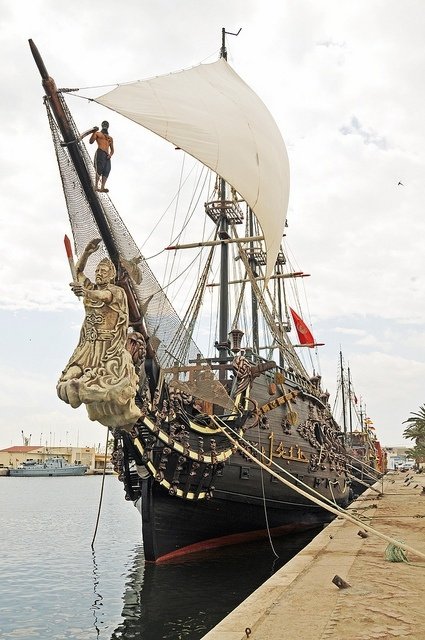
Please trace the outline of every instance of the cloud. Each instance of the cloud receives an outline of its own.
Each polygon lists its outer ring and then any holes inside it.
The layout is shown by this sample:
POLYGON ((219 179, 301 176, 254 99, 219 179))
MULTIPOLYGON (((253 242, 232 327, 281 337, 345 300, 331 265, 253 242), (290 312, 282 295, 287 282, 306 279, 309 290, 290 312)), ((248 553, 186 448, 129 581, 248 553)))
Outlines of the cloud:
POLYGON ((388 144, 386 139, 380 136, 374 131, 365 129, 360 123, 358 119, 354 116, 353 116, 349 125, 345 125, 340 127, 340 132, 344 135, 356 135, 360 136, 363 140, 365 144, 372 144, 376 145, 379 149, 383 150, 387 150, 388 144))
POLYGON ((324 40, 322 41, 318 41, 317 44, 318 47, 335 48, 341 49, 345 49, 347 45, 346 42, 338 42, 330 40, 324 40))
POLYGON ((335 327, 334 331, 336 332, 334 333, 341 333, 341 334, 357 336, 363 337, 366 335, 366 331, 361 329, 342 327, 335 327))

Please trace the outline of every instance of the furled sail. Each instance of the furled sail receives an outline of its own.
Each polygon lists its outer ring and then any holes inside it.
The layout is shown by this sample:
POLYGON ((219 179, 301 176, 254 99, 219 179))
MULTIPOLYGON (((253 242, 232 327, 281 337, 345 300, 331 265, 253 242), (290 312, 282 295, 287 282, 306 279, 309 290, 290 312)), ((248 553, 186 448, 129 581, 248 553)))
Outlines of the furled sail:
POLYGON ((97 98, 97 102, 140 124, 187 152, 226 180, 245 200, 254 212, 261 226, 267 250, 267 276, 272 272, 284 230, 289 193, 289 165, 285 145, 280 132, 269 111, 261 100, 235 72, 224 58, 210 64, 203 64, 190 69, 146 80, 120 85, 111 91, 97 98))

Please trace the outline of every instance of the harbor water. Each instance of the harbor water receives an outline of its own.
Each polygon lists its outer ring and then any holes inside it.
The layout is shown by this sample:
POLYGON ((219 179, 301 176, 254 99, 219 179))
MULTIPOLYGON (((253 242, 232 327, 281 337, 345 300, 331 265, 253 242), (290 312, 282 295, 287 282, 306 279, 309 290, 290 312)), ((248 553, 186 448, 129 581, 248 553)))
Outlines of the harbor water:
POLYGON ((187 557, 171 564, 158 565, 144 564, 140 516, 132 504, 124 500, 123 487, 115 476, 106 476, 99 523, 93 549, 91 545, 95 530, 102 480, 100 476, 54 478, 0 478, 1 545, 0 550, 0 639, 5 640, 89 640, 93 639, 150 640, 198 640, 313 538, 318 530, 273 541, 273 548, 268 540, 187 557))

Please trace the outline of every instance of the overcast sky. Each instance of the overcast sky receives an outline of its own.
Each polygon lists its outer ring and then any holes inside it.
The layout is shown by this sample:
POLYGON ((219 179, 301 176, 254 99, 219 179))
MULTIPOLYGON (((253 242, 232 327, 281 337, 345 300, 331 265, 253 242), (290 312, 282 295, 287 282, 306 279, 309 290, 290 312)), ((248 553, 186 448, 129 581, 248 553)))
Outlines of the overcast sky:
MULTIPOLYGON (((154 76, 218 58, 222 27, 241 35, 228 38, 228 61, 265 102, 281 130, 288 149, 291 177, 287 242, 298 267, 311 275, 305 283, 313 332, 317 340, 325 343, 320 352, 320 370, 333 402, 337 380, 340 347, 350 368, 357 397, 362 397, 380 440, 386 445, 402 443, 403 422, 425 402, 425 299, 424 295, 425 183, 424 105, 425 89, 425 3, 421 0, 279 0, 159 0, 93 1, 33 0, 29 3, 0 0, 1 116, 0 338, 0 448, 21 443, 21 430, 32 435, 32 444, 104 444, 105 429, 89 421, 83 408, 74 410, 58 400, 54 386, 76 343, 83 315, 80 303, 69 293, 69 270, 61 241, 70 228, 42 100, 43 89, 27 43, 32 37, 59 87, 94 87, 154 76)), ((116 148, 109 184, 112 200, 140 245, 153 229, 153 219, 161 216, 176 188, 161 168, 174 157, 164 142, 92 102, 70 97, 68 102, 81 131, 108 118, 116 148)), ((155 253, 154 245, 146 245, 145 256, 155 253)))

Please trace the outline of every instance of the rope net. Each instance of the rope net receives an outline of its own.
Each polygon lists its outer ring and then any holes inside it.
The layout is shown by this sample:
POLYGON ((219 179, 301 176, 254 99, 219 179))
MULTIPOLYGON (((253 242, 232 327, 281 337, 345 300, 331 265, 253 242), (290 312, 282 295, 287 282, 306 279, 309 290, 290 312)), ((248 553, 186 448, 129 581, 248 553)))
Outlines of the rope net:
MULTIPOLYGON (((132 277, 132 287, 143 312, 148 335, 158 343, 157 356, 162 367, 171 367, 176 361, 180 364, 187 364, 189 359, 194 359, 200 351, 174 309, 148 265, 109 197, 105 194, 100 201, 100 205, 122 262, 132 277)), ((46 98, 45 103, 61 178, 77 257, 81 255, 88 242, 100 236, 100 232, 68 150, 67 145, 63 145, 60 132, 52 113, 48 100, 46 98)), ((95 181, 95 168, 74 121, 62 96, 58 94, 75 136, 75 141, 69 144, 77 144, 93 185, 95 181)), ((90 256, 84 272, 93 281, 96 266, 102 257, 110 257, 103 242, 96 253, 90 256)))

